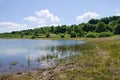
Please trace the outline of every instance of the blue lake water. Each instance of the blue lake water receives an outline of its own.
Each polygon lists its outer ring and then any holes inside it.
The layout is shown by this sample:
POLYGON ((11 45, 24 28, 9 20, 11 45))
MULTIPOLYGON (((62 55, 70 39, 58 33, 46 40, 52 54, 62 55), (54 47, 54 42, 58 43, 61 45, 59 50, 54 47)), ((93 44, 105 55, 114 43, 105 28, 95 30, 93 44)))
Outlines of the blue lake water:
POLYGON ((66 58, 70 56, 71 55, 75 55, 80 53, 80 51, 77 45, 81 45, 81 44, 85 43, 85 41, 71 40, 37 40, 21 39, 0 39, 0 73, 14 72, 23 71, 27 71, 36 69, 40 69, 45 67, 53 65, 52 66, 56 65, 56 59, 66 58))

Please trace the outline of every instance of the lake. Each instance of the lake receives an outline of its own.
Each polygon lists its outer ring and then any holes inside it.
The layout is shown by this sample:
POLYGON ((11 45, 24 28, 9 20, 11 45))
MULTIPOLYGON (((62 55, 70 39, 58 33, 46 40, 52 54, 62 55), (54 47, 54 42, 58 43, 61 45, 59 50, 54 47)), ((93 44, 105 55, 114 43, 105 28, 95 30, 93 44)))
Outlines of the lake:
POLYGON ((36 69, 41 69, 49 66, 55 66, 57 63, 58 65, 57 60, 64 58, 69 58, 69 56, 74 55, 80 54, 79 44, 80 45, 86 42, 85 41, 75 40, 37 40, 21 39, 0 39, 0 73, 16 72, 21 71, 28 71, 36 69))

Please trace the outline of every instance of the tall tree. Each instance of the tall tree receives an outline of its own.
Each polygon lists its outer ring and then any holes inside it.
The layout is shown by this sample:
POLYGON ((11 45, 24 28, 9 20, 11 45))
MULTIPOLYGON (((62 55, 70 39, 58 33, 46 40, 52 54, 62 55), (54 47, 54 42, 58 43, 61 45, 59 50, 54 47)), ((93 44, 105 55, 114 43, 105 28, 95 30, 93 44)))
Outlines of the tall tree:
POLYGON ((114 30, 114 34, 120 34, 120 24, 117 24, 114 28, 113 32, 114 30))
POLYGON ((95 30, 95 26, 91 24, 87 23, 83 25, 82 30, 86 32, 89 32, 90 30, 90 32, 95 30))
POLYGON ((99 22, 96 27, 96 32, 105 32, 106 30, 106 26, 104 22, 99 22))
POLYGON ((88 21, 88 23, 92 24, 96 24, 100 21, 97 19, 92 19, 88 21))
POLYGON ((110 23, 109 22, 109 18, 107 16, 106 18, 102 18, 100 21, 104 22, 106 24, 110 23))

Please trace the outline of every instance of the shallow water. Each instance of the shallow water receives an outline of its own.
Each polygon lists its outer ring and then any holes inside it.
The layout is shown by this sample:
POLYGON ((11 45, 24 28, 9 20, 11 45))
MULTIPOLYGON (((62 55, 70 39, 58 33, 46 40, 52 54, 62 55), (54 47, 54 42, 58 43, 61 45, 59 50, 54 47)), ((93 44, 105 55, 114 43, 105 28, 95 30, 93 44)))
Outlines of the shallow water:
POLYGON ((56 61, 59 59, 64 58, 66 58, 72 55, 75 55, 80 53, 80 51, 78 47, 78 45, 85 43, 84 41, 70 40, 37 40, 21 39, 23 40, 17 39, 0 39, 0 73, 16 72, 21 71, 27 71, 35 69, 39 69, 44 68, 48 66, 52 66, 56 65, 56 61))

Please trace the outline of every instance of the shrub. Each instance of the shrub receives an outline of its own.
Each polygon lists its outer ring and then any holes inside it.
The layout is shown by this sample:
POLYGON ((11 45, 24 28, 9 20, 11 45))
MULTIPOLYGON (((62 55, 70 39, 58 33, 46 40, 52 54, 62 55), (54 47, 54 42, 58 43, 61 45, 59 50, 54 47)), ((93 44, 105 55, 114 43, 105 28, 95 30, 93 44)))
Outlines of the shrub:
POLYGON ((97 37, 97 33, 89 32, 84 36, 87 38, 96 38, 97 37))
POLYGON ((46 38, 50 37, 50 36, 49 32, 46 36, 46 38))
POLYGON ((72 31, 70 34, 71 37, 74 38, 72 37, 77 37, 77 36, 76 32, 72 31))
POLYGON ((37 36, 32 36, 31 39, 35 39, 36 37, 37 36))
POLYGON ((120 34, 120 24, 117 24, 114 28, 113 32, 114 30, 114 34, 120 34))
POLYGON ((86 32, 93 31, 95 30, 95 26, 91 24, 84 24, 84 27, 83 25, 82 30, 86 32))
POLYGON ((99 32, 98 37, 108 37, 113 36, 113 33, 109 32, 103 32, 101 33, 100 34, 99 32))
POLYGON ((65 38, 65 35, 63 34, 61 34, 61 38, 65 38))
POLYGON ((103 22, 99 22, 96 27, 96 32, 100 33, 101 32, 105 32, 106 30, 106 24, 103 22))

